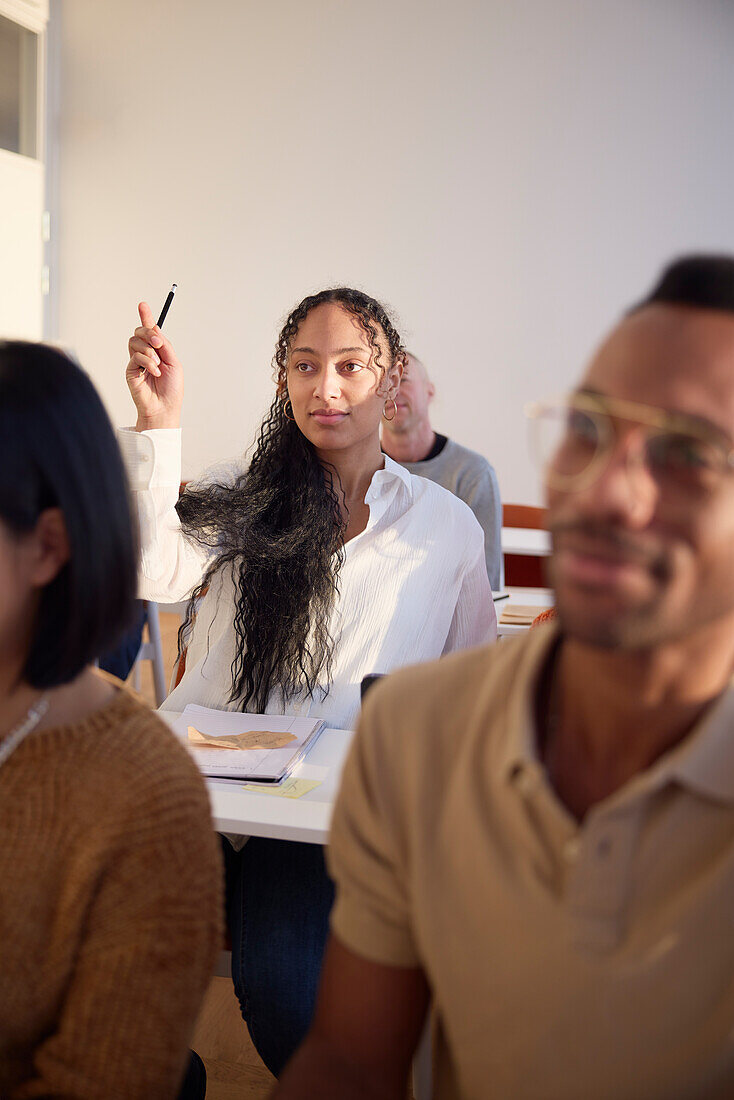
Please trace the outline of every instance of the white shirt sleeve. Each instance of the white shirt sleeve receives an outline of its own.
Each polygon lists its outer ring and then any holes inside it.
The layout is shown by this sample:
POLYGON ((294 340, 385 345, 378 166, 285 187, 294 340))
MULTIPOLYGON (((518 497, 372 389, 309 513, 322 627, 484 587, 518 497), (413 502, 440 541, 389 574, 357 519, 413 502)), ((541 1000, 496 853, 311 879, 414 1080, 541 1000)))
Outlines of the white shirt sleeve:
POLYGON ((477 542, 471 563, 464 574, 452 620, 443 650, 443 654, 487 643, 495 640, 497 636, 497 619, 487 572, 484 548, 483 533, 477 523, 476 534, 483 536, 477 542))
POLYGON ((118 437, 139 522, 141 553, 139 598, 164 603, 174 603, 187 597, 203 577, 211 552, 184 537, 176 508, 181 477, 181 429, 162 429, 140 432, 130 429, 121 429, 118 437))

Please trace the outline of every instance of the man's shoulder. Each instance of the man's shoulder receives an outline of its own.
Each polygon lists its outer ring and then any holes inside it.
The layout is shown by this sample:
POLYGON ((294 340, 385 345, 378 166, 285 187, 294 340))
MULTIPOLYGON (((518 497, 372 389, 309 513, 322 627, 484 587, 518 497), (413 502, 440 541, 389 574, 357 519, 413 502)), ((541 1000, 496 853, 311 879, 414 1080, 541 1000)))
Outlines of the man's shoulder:
POLYGON ((453 653, 434 661, 403 667, 385 677, 375 688, 370 700, 389 710, 401 710, 408 708, 414 713, 419 710, 433 710, 437 700, 444 700, 453 692, 461 692, 462 687, 476 687, 490 677, 499 656, 499 647, 493 643, 453 653))
POLYGON ((476 476, 494 474, 494 469, 485 456, 457 442, 453 438, 448 438, 443 454, 448 462, 461 468, 462 473, 468 473, 476 476))
POLYGON ((451 517, 457 523, 473 528, 476 523, 476 519, 471 509, 461 497, 457 495, 447 486, 424 473, 410 471, 414 502, 422 507, 430 507, 440 510, 443 518, 451 517))
POLYGON ((362 725, 367 728, 374 728, 379 738, 383 729, 390 740, 397 733, 415 742, 415 751, 422 751, 422 746, 439 741, 451 745, 468 729, 486 728, 488 720, 511 705, 512 699, 526 696, 535 670, 549 642, 551 627, 530 632, 524 636, 453 653, 435 661, 407 667, 390 674, 374 687, 365 701, 362 725))
POLYGON ((474 451, 469 447, 464 447, 464 443, 459 443, 454 439, 449 438, 446 442, 446 447, 442 449, 444 454, 450 455, 452 459, 462 462, 465 465, 473 467, 477 470, 493 470, 492 463, 482 454, 478 451, 474 451))
POLYGON ((541 628, 526 636, 453 654, 433 662, 396 671, 374 686, 366 697, 352 751, 350 767, 346 770, 348 798, 356 787, 379 789, 380 811, 409 831, 441 818, 441 809, 450 793, 478 781, 493 787, 514 740, 526 735, 532 712, 532 694, 539 664, 543 659, 552 636, 551 628, 541 628))

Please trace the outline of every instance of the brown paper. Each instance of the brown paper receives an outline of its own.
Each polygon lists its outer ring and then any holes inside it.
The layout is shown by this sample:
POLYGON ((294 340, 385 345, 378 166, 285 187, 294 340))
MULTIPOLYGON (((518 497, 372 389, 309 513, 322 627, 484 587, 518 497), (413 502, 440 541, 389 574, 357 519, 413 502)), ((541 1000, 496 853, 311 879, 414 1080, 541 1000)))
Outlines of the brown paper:
POLYGON ((260 749, 276 749, 285 747, 297 738, 293 733, 263 730, 249 730, 233 736, 219 737, 206 735, 192 726, 187 726, 189 742, 218 748, 247 750, 260 749))
POLYGON ((537 616, 547 609, 547 605, 543 606, 511 605, 504 609, 499 620, 500 624, 511 625, 530 625, 537 616))

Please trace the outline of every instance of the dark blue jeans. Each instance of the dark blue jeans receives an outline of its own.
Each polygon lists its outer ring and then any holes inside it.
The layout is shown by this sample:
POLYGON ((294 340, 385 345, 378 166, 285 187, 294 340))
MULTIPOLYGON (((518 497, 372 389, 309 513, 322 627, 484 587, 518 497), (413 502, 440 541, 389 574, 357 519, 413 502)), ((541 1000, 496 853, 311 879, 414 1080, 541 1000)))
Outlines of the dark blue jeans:
POLYGON ((185 1076, 177 1100, 204 1100, 206 1093, 206 1069, 200 1057, 194 1052, 190 1050, 185 1076))
POLYGON ((145 612, 143 602, 138 600, 135 621, 119 641, 115 650, 99 656, 99 664, 100 668, 125 681, 130 673, 141 645, 143 630, 145 622, 145 612))
POLYGON ((234 852, 228 842, 223 840, 227 876, 228 922, 232 944, 232 975, 241 1010, 255 1048, 269 1070, 277 1077, 304 1038, 312 1020, 322 960, 328 931, 328 919, 334 896, 334 887, 326 872, 322 846, 261 838, 251 838, 239 853, 234 852))

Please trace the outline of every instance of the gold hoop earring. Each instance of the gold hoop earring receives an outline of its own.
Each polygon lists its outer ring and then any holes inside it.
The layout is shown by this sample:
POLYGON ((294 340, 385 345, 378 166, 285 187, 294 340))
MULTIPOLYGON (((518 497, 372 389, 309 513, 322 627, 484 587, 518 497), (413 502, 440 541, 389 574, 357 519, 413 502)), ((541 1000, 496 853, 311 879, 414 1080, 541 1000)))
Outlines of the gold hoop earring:
POLYGON ((383 410, 382 416, 386 421, 391 422, 394 420, 397 413, 397 406, 395 401, 393 398, 389 398, 385 403, 383 410), (389 402, 391 402, 393 407, 393 415, 389 417, 386 414, 386 407, 389 402))
POLYGON ((287 409, 290 404, 291 410, 291 414, 293 413, 292 404, 289 398, 283 404, 283 415, 287 420, 295 422, 295 418, 293 415, 289 415, 287 409))

